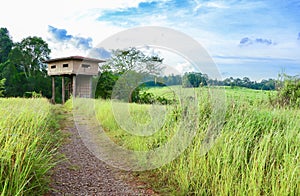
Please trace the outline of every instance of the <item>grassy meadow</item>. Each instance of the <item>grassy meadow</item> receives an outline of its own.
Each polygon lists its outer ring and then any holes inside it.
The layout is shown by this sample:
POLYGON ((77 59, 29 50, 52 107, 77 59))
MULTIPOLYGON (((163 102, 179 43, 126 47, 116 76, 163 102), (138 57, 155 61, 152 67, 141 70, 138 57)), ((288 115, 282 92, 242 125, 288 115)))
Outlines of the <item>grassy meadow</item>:
MULTIPOLYGON (((138 151, 147 151, 159 148, 171 141, 181 127, 180 122, 185 122, 185 107, 186 102, 197 103, 193 109, 199 114, 187 120, 197 122, 196 132, 189 146, 177 158, 163 166, 156 169, 132 173, 160 194, 167 195, 300 195, 300 108, 286 108, 270 106, 269 98, 275 96, 276 91, 260 91, 242 88, 224 88, 225 95, 222 106, 227 109, 221 122, 221 131, 209 151, 203 153, 203 144, 214 114, 212 95, 220 95, 211 93, 211 91, 221 92, 223 88, 209 89, 205 87, 188 89, 177 86, 166 87, 145 89, 148 92, 174 100, 175 105, 153 105, 130 103, 114 102, 113 107, 111 100, 95 100, 95 113, 106 133, 114 142, 127 149, 138 151), (145 126, 149 129, 158 129, 152 134, 143 132, 145 126), (142 135, 135 135, 128 131, 139 130, 142 135), (192 96, 197 97, 197 102, 193 102, 192 96)), ((49 170, 55 165, 57 149, 61 136, 59 130, 57 110, 61 112, 63 108, 72 109, 72 103, 70 99, 64 107, 50 105, 46 99, 30 99, 13 98, 0 100, 0 195, 40 195, 46 192, 49 178, 49 170)), ((85 111, 90 111, 89 105, 79 104, 85 111)), ((164 156, 177 149, 170 149, 164 156)), ((82 99, 80 103, 85 103, 86 99, 82 99)), ((141 160, 142 165, 148 160, 141 160)), ((188 128, 183 130, 189 132, 188 128)))
MULTIPOLYGON (((300 109, 273 108, 268 101, 270 96, 274 96, 276 92, 270 91, 260 91, 241 88, 225 88, 226 96, 226 113, 221 132, 213 145, 208 152, 203 155, 201 150, 203 141, 212 113, 209 88, 183 89, 175 85, 174 87, 152 88, 146 91, 161 96, 177 99, 176 94, 180 93, 186 96, 197 95, 199 116, 194 120, 198 122, 197 132, 191 144, 181 155, 171 162, 157 169, 134 174, 141 179, 151 183, 152 188, 162 194, 181 195, 300 195, 300 109)), ((107 134, 117 143, 129 149, 142 151, 153 149, 167 143, 177 130, 176 128, 183 108, 171 106, 161 106, 166 115, 161 119, 163 123, 159 131, 150 136, 136 136, 125 131, 115 119, 115 115, 112 110, 111 101, 105 100, 96 100, 96 114, 107 134)), ((151 105, 145 105, 129 104, 130 116, 124 116, 124 119, 130 119, 141 124, 151 123, 151 105)))
POLYGON ((34 99, 12 98, 5 99, 3 97, 0 101, 0 196, 13 195, 40 195, 47 190, 49 170, 54 166, 55 162, 54 155, 55 157, 60 134, 58 131, 53 131, 58 129, 57 119, 54 115, 53 110, 54 106, 50 105, 47 99, 34 99))

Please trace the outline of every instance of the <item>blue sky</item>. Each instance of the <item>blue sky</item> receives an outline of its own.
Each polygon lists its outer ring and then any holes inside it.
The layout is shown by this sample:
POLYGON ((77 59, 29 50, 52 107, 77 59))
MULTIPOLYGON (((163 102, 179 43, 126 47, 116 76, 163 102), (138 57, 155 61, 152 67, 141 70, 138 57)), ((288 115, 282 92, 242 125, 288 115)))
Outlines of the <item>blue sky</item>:
MULTIPOLYGON (((198 41, 208 52, 216 64, 223 77, 240 77, 247 76, 254 80, 259 80, 263 78, 276 78, 278 74, 283 71, 292 75, 300 75, 300 0, 271 0, 267 1, 261 0, 248 1, 242 0, 229 0, 225 1, 213 0, 131 0, 127 1, 121 0, 96 0, 84 1, 78 0, 44 1, 30 0, 23 2, 13 0, 8 2, 6 8, 0 11, 0 26, 7 27, 15 41, 19 41, 23 36, 35 35, 43 37, 49 44, 52 50, 51 57, 56 57, 72 55, 80 55, 97 54, 103 58, 109 58, 109 53, 98 45, 102 40, 116 33, 130 28, 151 25, 167 27, 183 32, 198 41), (19 13, 14 15, 10 13, 19 13)), ((179 72, 186 71, 191 67, 184 59, 176 58, 170 61, 179 72)))

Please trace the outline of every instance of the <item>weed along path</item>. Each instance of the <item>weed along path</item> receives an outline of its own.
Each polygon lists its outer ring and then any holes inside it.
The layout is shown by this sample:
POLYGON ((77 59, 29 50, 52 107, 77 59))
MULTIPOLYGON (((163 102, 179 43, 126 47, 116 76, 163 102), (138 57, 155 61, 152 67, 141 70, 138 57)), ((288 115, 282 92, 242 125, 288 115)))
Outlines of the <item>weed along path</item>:
POLYGON ((59 152, 63 155, 62 160, 53 170, 50 186, 51 190, 47 195, 156 195, 152 190, 146 188, 136 181, 130 173, 113 168, 97 158, 89 151, 82 141, 80 136, 74 124, 73 119, 71 114, 65 113, 66 119, 63 123, 63 131, 66 136, 66 140, 59 150, 59 152))

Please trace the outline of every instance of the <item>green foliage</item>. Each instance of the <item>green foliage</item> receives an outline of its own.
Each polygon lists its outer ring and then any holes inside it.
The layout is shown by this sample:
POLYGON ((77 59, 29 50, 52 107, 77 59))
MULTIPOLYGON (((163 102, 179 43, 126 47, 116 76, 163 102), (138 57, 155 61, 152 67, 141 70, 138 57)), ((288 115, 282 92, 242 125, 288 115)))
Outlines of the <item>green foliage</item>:
POLYGON ((295 77, 289 76, 285 76, 285 78, 283 82, 281 82, 281 86, 278 89, 278 93, 276 97, 275 98, 271 97, 270 96, 270 101, 273 105, 288 106, 292 107, 296 107, 300 108, 300 80, 296 75, 295 77))
POLYGON ((1 80, 0 81, 0 97, 3 97, 4 95, 5 89, 5 85, 6 79, 5 78, 1 80))
POLYGON ((42 76, 46 76, 47 74, 46 70, 47 66, 44 62, 45 60, 49 59, 50 49, 49 50, 48 45, 42 38, 36 37, 28 37, 24 39, 19 43, 16 43, 15 46, 10 53, 9 56, 11 63, 20 68, 24 74, 26 78, 31 77, 33 77, 39 74, 42 76))
POLYGON ((150 78, 154 75, 158 74, 161 70, 161 64, 163 60, 157 56, 147 56, 141 51, 135 48, 123 49, 125 50, 118 49, 113 51, 110 59, 106 63, 101 66, 101 74, 98 81, 95 95, 104 99, 111 98, 113 89, 115 86, 115 93, 114 98, 118 97, 118 99, 130 101, 128 96, 132 93, 133 88, 139 85, 138 82, 142 82, 146 77, 150 78), (117 80, 118 82, 116 86, 117 80))
POLYGON ((138 72, 129 70, 122 74, 123 75, 118 76, 118 79, 113 87, 112 99, 115 99, 126 102, 132 102, 131 99, 132 98, 131 95, 135 88, 138 87, 143 79, 143 74, 139 73, 138 72))
POLYGON ((171 85, 182 85, 182 79, 181 75, 176 75, 172 74, 168 76, 159 77, 158 80, 159 81, 165 84, 166 85, 170 86, 171 85))
POLYGON ((42 94, 40 93, 38 93, 34 91, 32 92, 25 92, 24 97, 27 98, 42 98, 42 94))
POLYGON ((13 46, 13 41, 12 41, 8 31, 6 28, 0 28, 0 64, 8 60, 8 55, 10 52, 13 46))
POLYGON ((227 78, 222 81, 218 80, 209 79, 208 82, 209 85, 220 86, 230 86, 231 88, 238 87, 244 87, 259 90, 275 90, 276 82, 276 80, 274 79, 267 79, 269 80, 264 79, 260 82, 255 81, 251 81, 248 77, 245 77, 241 78, 243 79, 230 77, 231 78, 227 78))
POLYGON ((56 156, 58 145, 61 137, 60 133, 55 130, 58 128, 56 115, 52 111, 52 107, 46 99, 32 99, 11 98, 7 99, 0 99, 0 195, 43 195, 47 190, 47 186, 49 182, 49 170, 54 166, 56 161, 54 157, 56 156))
POLYGON ((155 95, 152 93, 147 91, 146 83, 143 83, 132 91, 131 94, 131 98, 130 102, 132 102, 142 104, 160 104, 164 105, 176 103, 174 100, 174 98, 172 99, 168 99, 167 97, 155 95))
POLYGON ((133 47, 134 48, 112 50, 112 53, 111 58, 102 66, 102 70, 105 71, 112 71, 115 73, 122 74, 130 70, 130 71, 134 71, 142 73, 147 73, 157 75, 161 71, 161 67, 160 67, 163 60, 163 59, 157 56, 148 56, 146 55, 141 51, 133 47))
MULTIPOLYGON (((291 109, 279 108, 275 110, 269 107, 267 97, 268 93, 264 91, 257 91, 244 88, 227 89, 227 109, 224 126, 218 139, 209 152, 203 155, 201 151, 203 140, 210 122, 211 109, 208 88, 204 87, 196 89, 199 96, 199 118, 193 120, 199 122, 198 131, 192 143, 186 151, 173 161, 159 169, 137 174, 146 176, 145 182, 153 182, 152 186, 163 194, 178 195, 299 195, 300 170, 299 165, 300 137, 299 133, 300 127, 300 114, 298 109, 291 109)), ((141 137, 130 134, 119 127, 113 115, 109 101, 99 101, 96 105, 96 113, 108 135, 119 144, 128 149, 143 151, 151 150, 163 145, 171 139, 175 133, 179 117, 182 111, 180 106, 176 107, 168 106, 165 122, 160 131, 148 137, 141 137)), ((131 118, 142 121, 145 117, 145 113, 149 110, 148 105, 129 104, 129 108, 133 110, 131 118)), ((177 89, 187 95, 194 93, 193 89, 177 89)), ((153 93, 167 90, 163 88, 148 89, 153 93)))
POLYGON ((25 38, 19 43, 14 43, 12 46, 12 41, 9 36, 7 29, 0 28, 0 56, 2 60, 0 63, 0 78, 6 78, 5 88, 6 90, 4 95, 8 97, 21 97, 25 96, 25 92, 41 92, 43 96, 51 97, 51 79, 47 77, 47 73, 46 64, 42 63, 49 58, 50 50, 47 43, 41 38, 37 37, 29 37, 25 38))
MULTIPOLYGON (((47 43, 46 43, 42 38, 38 37, 33 36, 35 37, 28 37, 24 39, 19 43, 17 43, 15 48, 12 50, 18 50, 17 55, 16 55, 18 60, 19 59, 20 60, 15 63, 18 64, 22 67, 26 77, 28 77, 33 76, 37 74, 41 74, 44 76, 48 75, 46 71, 47 65, 43 62, 49 59, 50 50, 47 43)), ((15 59, 14 55, 11 59, 15 59)))
POLYGON ((205 86, 207 85, 208 77, 206 74, 203 74, 199 72, 198 73, 192 72, 188 72, 190 73, 185 73, 182 79, 182 83, 183 87, 194 87, 205 86))
POLYGON ((137 95, 132 94, 132 102, 143 104, 152 104, 156 102, 156 99, 152 93, 142 92, 142 93, 139 91, 133 91, 138 93, 135 94, 137 95))
POLYGON ((98 98, 108 99, 111 98, 113 88, 118 78, 118 76, 114 74, 110 71, 106 71, 102 72, 98 80, 97 86, 96 88, 95 97, 98 98))

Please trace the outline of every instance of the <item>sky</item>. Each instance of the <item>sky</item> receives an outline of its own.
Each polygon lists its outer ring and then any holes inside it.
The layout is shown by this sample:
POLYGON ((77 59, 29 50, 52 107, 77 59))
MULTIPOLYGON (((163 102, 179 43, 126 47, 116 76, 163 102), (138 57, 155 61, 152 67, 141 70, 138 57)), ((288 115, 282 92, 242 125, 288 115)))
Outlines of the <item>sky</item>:
MULTIPOLYGON (((258 80, 278 77, 278 74, 283 72, 290 75, 300 75, 300 0, 228 0, 224 1, 216 0, 54 0, 48 1, 28 0, 24 1, 10 0, 3 3, 0 9, 0 27, 6 27, 9 31, 13 41, 17 42, 28 36, 40 36, 48 43, 51 50, 51 58, 75 55, 86 56, 93 54, 100 58, 106 59, 110 57, 109 49, 101 47, 100 43, 107 38, 124 30, 136 27, 151 26, 167 27, 183 33, 199 42, 208 53, 216 65, 223 78, 230 77, 248 77, 253 80, 258 80)), ((182 73, 194 69, 186 59, 166 51, 152 50, 163 57, 174 70, 174 73, 182 73)))

